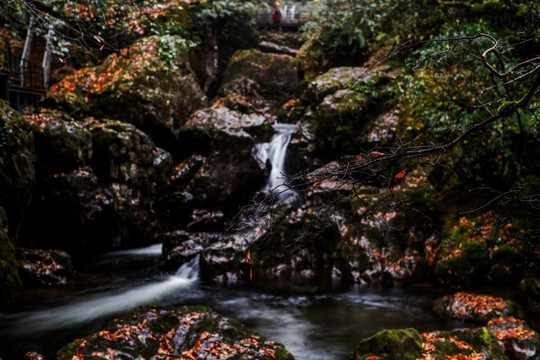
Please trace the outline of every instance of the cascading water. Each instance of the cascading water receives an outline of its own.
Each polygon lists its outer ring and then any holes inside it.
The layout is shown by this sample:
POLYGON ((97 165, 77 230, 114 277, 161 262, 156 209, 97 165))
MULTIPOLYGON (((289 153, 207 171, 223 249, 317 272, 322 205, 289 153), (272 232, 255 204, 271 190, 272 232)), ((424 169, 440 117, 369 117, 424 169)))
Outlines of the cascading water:
MULTIPOLYGON (((118 291, 99 294, 92 298, 41 311, 19 314, 19 321, 15 320, 11 327, 21 333, 31 333, 73 326, 78 323, 83 324, 102 317, 122 313, 140 305, 158 302, 168 296, 174 294, 180 290, 189 288, 198 280, 199 268, 199 254, 191 260, 181 266, 175 275, 166 277, 154 282, 118 291)), ((153 251, 156 247, 149 247, 139 251, 149 250, 153 251)))
MULTIPOLYGON (((385 328, 415 328, 423 332, 464 327, 463 323, 438 318, 431 310, 432 299, 397 288, 391 289, 369 289, 359 286, 333 289, 331 293, 275 295, 251 290, 197 283, 199 258, 195 257, 179 269, 175 275, 158 278, 152 276, 141 278, 144 282, 106 292, 93 287, 61 299, 64 305, 54 305, 57 301, 39 304, 40 310, 19 312, 11 314, 0 312, 0 357, 7 360, 23 359, 28 350, 39 352, 46 358, 55 358, 58 349, 77 338, 82 338, 103 328, 113 317, 121 315, 138 305, 149 304, 168 307, 189 304, 209 305, 221 314, 240 320, 245 325, 266 336, 282 343, 300 360, 346 359, 358 344, 358 340, 385 328)), ((147 248, 103 254, 107 260, 136 256, 160 256, 160 245, 147 248)))
POLYGON ((301 196, 297 191, 291 188, 287 182, 285 168, 287 149, 292 135, 295 131, 297 126, 293 124, 281 124, 277 123, 272 126, 276 132, 273 136, 270 142, 266 143, 258 144, 257 157, 265 164, 270 163, 270 173, 264 191, 276 195, 279 200, 289 204, 295 204, 297 205, 301 203, 301 196))

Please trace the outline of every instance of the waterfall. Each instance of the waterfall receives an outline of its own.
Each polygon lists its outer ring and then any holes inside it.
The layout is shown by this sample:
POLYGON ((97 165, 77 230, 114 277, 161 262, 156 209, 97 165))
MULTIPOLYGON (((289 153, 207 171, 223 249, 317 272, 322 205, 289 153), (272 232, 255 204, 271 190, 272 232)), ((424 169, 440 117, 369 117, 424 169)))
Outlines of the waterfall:
POLYGON ((258 144, 257 157, 265 164, 271 163, 270 173, 264 190, 265 192, 277 194, 279 200, 289 204, 297 204, 301 203, 301 198, 299 193, 295 190, 289 187, 286 180, 285 162, 286 162, 287 149, 291 139, 292 134, 296 131, 297 125, 291 124, 276 124, 272 125, 276 132, 273 136, 270 142, 266 143, 258 144))
POLYGON ((199 274, 199 259, 200 255, 198 254, 192 259, 188 262, 182 265, 178 270, 175 275, 176 278, 182 278, 188 280, 190 280, 197 279, 199 274))

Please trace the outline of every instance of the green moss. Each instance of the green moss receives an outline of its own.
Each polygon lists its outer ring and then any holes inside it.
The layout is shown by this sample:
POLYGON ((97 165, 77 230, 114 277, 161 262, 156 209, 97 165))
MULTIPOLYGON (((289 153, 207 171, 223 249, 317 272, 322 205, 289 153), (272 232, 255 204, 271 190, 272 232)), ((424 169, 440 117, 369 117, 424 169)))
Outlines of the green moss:
POLYGON ((494 264, 491 273, 491 278, 493 282, 502 285, 510 285, 517 280, 519 280, 520 270, 522 266, 521 262, 523 261, 524 255, 523 253, 513 246, 505 244, 496 248, 493 252, 492 259, 494 264))
POLYGON ((464 330, 460 329, 452 331, 449 335, 456 336, 458 340, 466 342, 471 345, 476 352, 486 354, 486 359, 499 360, 508 359, 494 334, 484 327, 470 330, 464 330))
POLYGON ((501 106, 499 106, 498 110, 498 114, 503 117, 508 117, 512 115, 517 110, 519 106, 519 102, 517 101, 504 101, 501 106))
POLYGON ((234 53, 224 75, 223 84, 219 91, 220 96, 224 96, 230 93, 238 93, 244 96, 251 97, 256 97, 261 96, 268 100, 273 100, 283 103, 289 100, 291 95, 295 93, 298 83, 296 62, 292 56, 268 53, 264 53, 256 49, 251 49, 247 50, 240 50, 234 53))
POLYGON ((59 350, 56 355, 56 359, 59 360, 72 360, 73 357, 75 353, 76 354, 78 346, 84 341, 82 340, 77 340, 68 344, 59 350))
POLYGON ((437 262, 435 269, 435 274, 437 278, 445 283, 466 286, 485 283, 488 278, 488 274, 491 267, 491 264, 486 244, 481 243, 474 241, 466 243, 462 243, 460 253, 451 255, 437 262))
POLYGON ((370 355, 376 355, 385 359, 389 359, 414 360, 422 356, 422 338, 416 329, 408 329, 406 330, 385 330, 381 331, 369 338, 362 340, 356 349, 354 354, 353 359, 358 360, 370 355))

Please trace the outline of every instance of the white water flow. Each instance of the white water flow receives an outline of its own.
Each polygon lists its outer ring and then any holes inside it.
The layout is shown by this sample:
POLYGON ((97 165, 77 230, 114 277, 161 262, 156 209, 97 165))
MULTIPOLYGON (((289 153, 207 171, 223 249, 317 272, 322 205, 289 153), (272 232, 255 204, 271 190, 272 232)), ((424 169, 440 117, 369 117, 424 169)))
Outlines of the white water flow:
POLYGON ((289 204, 297 204, 301 202, 301 198, 298 192, 290 187, 287 183, 285 168, 287 149, 291 139, 292 134, 296 131, 297 125, 291 124, 276 124, 272 125, 276 132, 273 136, 270 142, 259 144, 257 151, 257 157, 265 164, 270 163, 271 167, 267 183, 264 190, 269 193, 276 194, 278 199, 289 204))
POLYGON ((191 286, 198 280, 199 268, 199 256, 195 256, 190 262, 183 264, 174 276, 169 276, 156 282, 118 291, 99 294, 91 299, 80 301, 47 310, 25 313, 15 325, 17 331, 30 333, 67 327, 88 322, 101 317, 114 315, 129 311, 136 306, 155 303, 165 298, 191 286))

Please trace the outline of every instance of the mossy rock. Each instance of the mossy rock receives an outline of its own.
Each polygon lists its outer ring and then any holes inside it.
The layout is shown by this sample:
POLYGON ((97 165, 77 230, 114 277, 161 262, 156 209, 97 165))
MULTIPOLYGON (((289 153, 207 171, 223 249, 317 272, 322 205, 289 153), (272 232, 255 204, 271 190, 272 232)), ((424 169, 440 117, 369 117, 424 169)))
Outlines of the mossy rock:
POLYGON ((476 242, 469 242, 462 246, 461 252, 454 256, 452 255, 447 259, 439 260, 435 267, 435 275, 439 281, 454 284, 461 284, 464 286, 468 286, 485 283, 488 278, 488 274, 491 268, 491 264, 486 245, 476 242))
POLYGON ((266 175, 266 169, 253 155, 252 151, 256 141, 250 132, 269 131, 266 118, 256 114, 245 114, 216 104, 211 107, 197 111, 192 115, 182 130, 183 138, 195 137, 190 142, 196 143, 195 151, 199 150, 204 151, 207 160, 199 167, 187 189, 194 197, 195 203, 202 207, 232 207, 248 201, 252 194, 263 186, 266 175), (206 144, 206 149, 201 149, 206 144))
POLYGON ((510 222, 503 215, 492 212, 487 212, 478 216, 455 218, 449 218, 443 228, 442 240, 437 250, 437 257, 434 270, 437 281, 446 284, 468 287, 489 282, 499 285, 515 286, 522 279, 538 269, 538 257, 534 254, 538 247, 526 239, 534 225, 520 219, 510 222))
POLYGON ((305 208, 298 211, 284 204, 280 204, 272 211, 271 230, 268 235, 262 237, 250 247, 253 259, 253 276, 255 284, 265 288, 265 281, 279 281, 281 287, 285 284, 298 284, 319 281, 322 286, 330 279, 334 262, 333 254, 337 251, 338 244, 341 238, 337 224, 329 218, 321 218, 311 209, 305 208))
POLYGON ((434 311, 444 318, 451 318, 468 321, 473 321, 485 324, 491 319, 504 316, 508 316, 517 312, 516 305, 513 301, 487 295, 477 294, 465 292, 458 292, 452 295, 447 295, 437 299, 434 304, 434 311))
POLYGON ((317 105, 327 96, 339 90, 349 90, 360 91, 367 86, 373 86, 374 89, 379 85, 383 78, 379 72, 375 72, 363 67, 337 67, 329 70, 312 81, 309 84, 304 95, 306 100, 313 106, 317 105))
POLYGON ((473 358, 481 356, 486 360, 506 360, 508 359, 494 334, 485 327, 471 329, 458 329, 450 331, 440 331, 422 334, 423 342, 432 346, 424 346, 432 357, 438 360, 442 360, 450 356, 473 358))
POLYGON ((511 359, 535 360, 539 358, 540 354, 540 335, 526 324, 524 320, 509 316, 511 317, 501 317, 491 320, 487 325, 487 329, 494 334, 500 344, 503 348, 506 355, 511 359))
POLYGON ((164 184, 172 169, 173 161, 170 153, 156 146, 149 136, 131 124, 119 121, 105 120, 97 121, 91 120, 87 123, 91 130, 94 155, 92 163, 94 170, 101 182, 112 182, 127 183, 142 188, 143 192, 153 193, 155 184, 164 184))
POLYGON ((65 171, 70 171, 88 165, 93 156, 92 143, 92 137, 89 129, 79 122, 74 121, 73 119, 60 113, 61 112, 44 109, 39 113, 26 116, 26 121, 35 125, 34 131, 35 147, 36 151, 39 155, 39 165, 43 173, 47 174, 65 171))
POLYGON ((222 96, 231 93, 240 94, 249 98, 257 97, 258 95, 267 100, 272 100, 281 104, 290 99, 291 94, 295 93, 299 84, 297 64, 295 58, 289 55, 264 53, 255 49, 237 51, 232 57, 224 75, 223 83, 219 91, 222 96))
POLYGON ((463 359, 472 359, 481 358, 487 360, 509 360, 493 333, 484 327, 473 329, 458 329, 451 331, 437 331, 420 334, 416 329, 398 330, 384 330, 360 342, 352 358, 356 360, 369 360, 373 359, 390 360, 413 360, 425 358, 443 360, 450 358, 463 359))
POLYGON ((67 345, 57 353, 57 360, 71 359, 75 357, 100 358, 106 354, 121 358, 164 358, 169 356, 199 358, 211 352, 216 358, 253 359, 268 360, 272 359, 293 360, 294 358, 281 344, 268 340, 262 336, 246 328, 237 321, 220 316, 210 309, 202 306, 185 306, 172 310, 151 306, 143 306, 135 309, 130 313, 116 320, 104 330, 67 345))
POLYGON ((422 338, 419 332, 414 329, 408 329, 406 330, 384 330, 366 339, 362 340, 356 348, 352 358, 355 360, 366 360, 370 358, 388 360, 415 360, 422 357, 422 338))
POLYGON ((305 115, 312 123, 315 135, 315 141, 318 152, 329 159, 332 155, 347 153, 357 153, 359 147, 370 142, 368 136, 376 125, 370 119, 376 117, 378 113, 386 110, 384 106, 378 106, 379 102, 387 104, 385 98, 387 78, 376 73, 368 72, 365 68, 345 67, 331 69, 309 84, 302 98, 304 102, 309 103, 312 110, 305 115))
POLYGON ((178 133, 181 126, 193 111, 203 106, 206 99, 200 88, 195 75, 191 70, 189 64, 189 46, 186 40, 178 36, 150 36, 138 40, 128 49, 123 49, 121 54, 111 54, 101 65, 81 69, 63 79, 52 87, 48 93, 49 103, 64 107, 74 114, 81 117, 89 114, 98 117, 113 118, 132 123, 153 137, 160 146, 171 152, 181 145, 178 141, 178 133))

